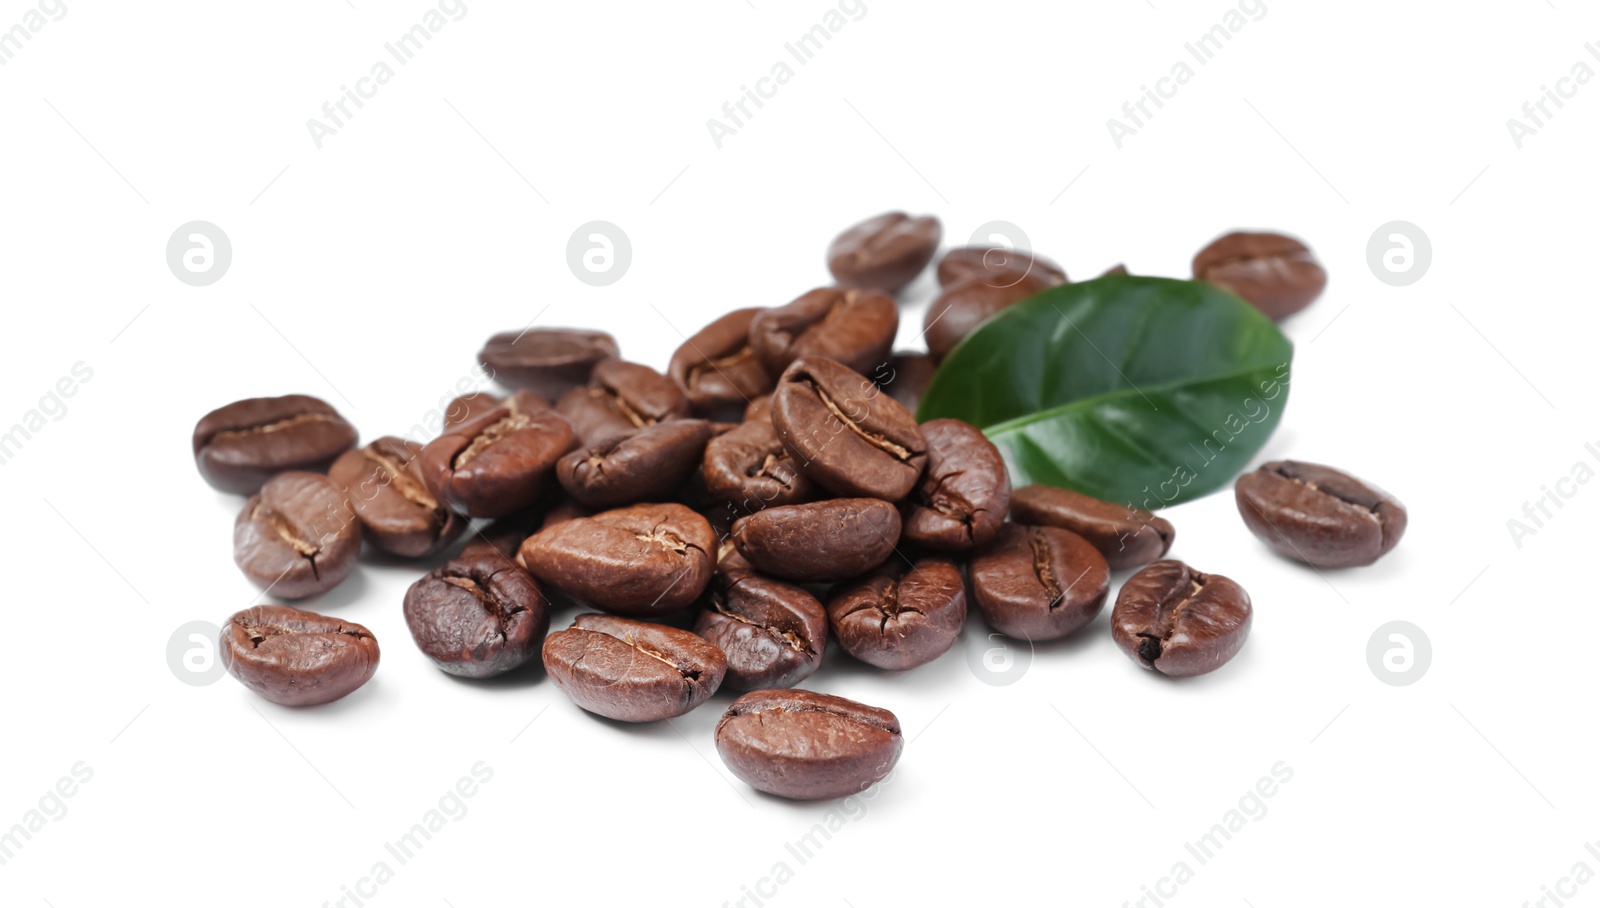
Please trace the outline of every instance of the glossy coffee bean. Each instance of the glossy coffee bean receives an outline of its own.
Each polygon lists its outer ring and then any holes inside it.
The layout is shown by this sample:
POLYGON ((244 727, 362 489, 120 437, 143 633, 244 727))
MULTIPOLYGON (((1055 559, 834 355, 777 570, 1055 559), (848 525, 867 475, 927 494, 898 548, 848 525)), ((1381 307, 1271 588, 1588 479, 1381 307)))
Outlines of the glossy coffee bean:
POLYGON ((556 408, 567 417, 584 444, 593 444, 615 435, 674 419, 687 418, 690 410, 688 399, 672 380, 646 366, 619 360, 608 360, 595 367, 590 386, 571 390, 557 402, 556 408))
POLYGON ((712 575, 717 540, 705 518, 680 504, 642 504, 566 520, 547 527, 524 542, 520 557, 536 578, 595 608, 620 615, 651 616, 666 614, 688 606, 701 595, 712 575))
POLYGON ((820 288, 806 293, 786 305, 761 311, 751 322, 750 343, 771 375, 778 376, 797 358, 808 356, 828 357, 860 372, 869 372, 888 359, 899 324, 898 306, 893 298, 879 291, 820 288))
POLYGON ((858 794, 889 775, 905 746, 899 722, 892 712, 840 697, 803 690, 761 690, 742 695, 726 711, 716 726, 715 741, 720 758, 733 774, 759 791, 796 800, 832 799, 858 794))
MULTIPOLYGON (((446 407, 443 414, 443 432, 471 421, 505 404, 505 399, 482 391, 455 397, 446 407)), ((550 402, 533 392, 526 390, 518 390, 511 396, 516 398, 518 410, 530 412, 537 409, 550 407, 550 402)))
POLYGON ((952 249, 941 259, 937 267, 938 282, 941 287, 947 287, 977 276, 996 284, 1010 284, 1022 275, 1037 275, 1049 287, 1067 282, 1066 273, 1057 263, 1027 250, 1018 250, 1000 247, 969 246, 952 249))
POLYGON ((977 553, 968 567, 974 601, 991 628, 1010 637, 1035 641, 1060 639, 1088 624, 1103 609, 1109 590, 1109 569, 1103 555, 1081 536, 1058 528, 1007 524, 995 540, 977 553))
POLYGON ((604 332, 557 328, 539 328, 499 333, 491 337, 479 353, 479 362, 491 372, 496 381, 507 387, 528 389, 553 401, 572 388, 588 384, 595 365, 619 355, 617 343, 612 336, 604 332))
POLYGON ((926 310, 924 318, 924 334, 931 356, 940 361, 952 352, 959 343, 995 314, 1012 305, 1055 286, 1039 274, 1029 273, 988 278, 978 273, 945 288, 926 310))
POLYGON ((279 474, 266 482, 258 493, 248 499, 234 526, 234 560, 243 573, 259 586, 277 596, 292 599, 308 597, 336 587, 353 569, 360 546, 360 527, 348 501, 328 477, 315 473, 291 472, 279 474))
POLYGON ((495 552, 450 561, 414 583, 404 596, 403 613, 417 647, 442 671, 466 678, 485 678, 519 667, 538 657, 549 623, 549 607, 536 582, 528 573, 495 552))
POLYGON ((759 397, 753 398, 744 411, 743 420, 747 422, 770 421, 771 393, 759 397))
POLYGON ((773 403, 772 422, 801 473, 835 494, 898 500, 906 495, 921 476, 927 459, 925 442, 911 414, 863 376, 834 361, 814 356, 796 360, 780 379, 773 403))
POLYGON ((243 684, 267 700, 287 706, 317 705, 340 699, 362 686, 374 673, 379 661, 379 646, 369 630, 360 625, 285 606, 265 605, 248 608, 231 616, 219 635, 219 656, 225 669, 243 684))
POLYGON ((614 435, 571 452, 557 462, 556 475, 562 487, 574 501, 587 507, 600 509, 666 498, 698 468, 711 433, 711 425, 704 420, 694 419, 658 423, 620 435, 614 435))
POLYGON ((667 374, 683 389, 693 412, 709 419, 737 419, 753 399, 771 392, 774 380, 749 343, 750 323, 762 309, 746 307, 724 315, 689 338, 674 353, 669 363, 667 374))
POLYGON ((604 615, 580 615, 571 628, 549 635, 543 646, 544 665, 551 679, 561 691, 583 710, 623 722, 649 722, 681 716, 701 704, 720 687, 728 665, 722 651, 695 634, 679 629, 604 615))
POLYGON ((565 502, 564 498, 558 503, 552 503, 548 497, 538 505, 495 520, 473 533, 459 555, 459 559, 470 561, 486 557, 497 557, 509 563, 515 563, 522 543, 541 528, 548 514, 565 502))
POLYGON ((1142 569, 1124 584, 1112 612, 1112 630, 1115 641, 1139 666, 1173 677, 1187 677, 1211 672, 1233 658, 1245 643, 1252 621, 1252 605, 1248 594, 1231 578, 1198 572, 1178 560, 1164 560, 1142 569))
POLYGON ((714 581, 707 607, 699 616, 693 631, 723 651, 729 664, 724 684, 735 691, 791 687, 813 673, 822 661, 828 637, 828 618, 820 602, 803 588, 765 577, 751 570, 736 571, 731 563, 724 572, 724 559, 718 563, 718 579, 714 581))
POLYGON ((465 424, 454 427, 424 447, 419 459, 419 470, 430 492, 475 517, 501 517, 534 505, 549 484, 556 462, 576 445, 573 429, 561 415, 547 408, 526 409, 522 399, 512 395, 497 408, 465 424))
POLYGON ((817 498, 818 491, 812 481, 799 472, 792 457, 768 419, 743 423, 739 428, 713 439, 706 445, 702 473, 708 494, 732 507, 736 514, 749 514, 767 507, 799 503, 817 498))
POLYGON ((860 575, 882 563, 892 554, 901 532, 901 518, 893 505, 879 499, 834 499, 825 501, 769 508, 735 521, 731 536, 740 553, 758 570, 775 577, 802 582, 832 582, 860 575))
POLYGON ((1400 502, 1383 490, 1331 467, 1294 461, 1264 463, 1258 470, 1243 475, 1236 484, 1236 500, 1240 513, 1251 532, 1286 557, 1321 567, 1350 567, 1371 565, 1396 546, 1406 531, 1408 512, 1400 502))
POLYGON ((938 552, 967 553, 995 538, 1006 518, 1010 494, 1009 472, 999 451, 979 430, 960 420, 940 419, 921 424, 920 430, 927 444, 927 467, 905 504, 903 538, 910 543, 938 552))
POLYGON ((347 497, 362 527, 362 536, 382 551, 403 557, 420 558, 443 549, 465 530, 468 522, 430 493, 420 475, 418 459, 423 446, 405 439, 387 436, 339 456, 329 471, 329 479, 347 497))
POLYGON ((958 637, 967 617, 967 603, 964 580, 954 562, 924 557, 910 566, 901 558, 891 558, 876 570, 857 580, 837 586, 829 598, 828 614, 832 631, 843 648, 854 657, 884 670, 905 670, 930 662, 948 650, 958 637))
POLYGON ((244 399, 212 411, 200 419, 193 432, 192 445, 198 471, 209 485, 222 491, 247 495, 255 493, 270 477, 286 471, 324 472, 339 455, 356 445, 357 431, 326 402, 306 395, 291 395, 282 397, 244 399))
POLYGON ((1221 237, 1198 253, 1193 262, 1193 277, 1234 292, 1273 320, 1281 320, 1307 307, 1321 295, 1327 283, 1327 274, 1304 243, 1291 237, 1272 233, 1250 233, 1238 232, 1221 237))
POLYGON ((910 352, 897 352, 892 355, 887 368, 879 368, 869 376, 877 385, 910 412, 915 413, 922 396, 931 382, 938 363, 930 354, 910 352))
POLYGON ((1113 570, 1140 567, 1164 557, 1173 541, 1176 532, 1170 522, 1145 510, 1103 501, 1072 490, 1041 485, 1032 485, 1012 491, 1009 514, 1016 522, 1029 525, 1059 527, 1084 537, 1099 550, 1113 570))
POLYGON ((914 280, 933 258, 942 237, 942 228, 937 218, 930 216, 912 218, 902 212, 889 212, 854 225, 835 237, 827 251, 828 268, 840 286, 876 289, 894 294, 914 280))

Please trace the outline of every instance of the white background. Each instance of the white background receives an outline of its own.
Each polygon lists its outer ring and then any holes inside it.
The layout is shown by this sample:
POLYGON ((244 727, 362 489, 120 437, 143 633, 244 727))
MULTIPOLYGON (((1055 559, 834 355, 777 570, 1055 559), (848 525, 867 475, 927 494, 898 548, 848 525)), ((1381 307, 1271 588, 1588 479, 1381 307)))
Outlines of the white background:
MULTIPOLYGON (((0 472, 6 509, 0 829, 20 821, 80 761, 93 775, 0 870, 0 902, 72 908, 148 898, 166 905, 324 906, 387 860, 395 874, 365 904, 489 908, 513 897, 558 903, 724 905, 758 889, 765 905, 1134 904, 1184 859, 1195 873, 1168 905, 1524 904, 1585 862, 1597 872, 1590 647, 1596 624, 1590 542, 1600 488, 1588 484, 1519 548, 1506 526, 1600 441, 1593 415, 1595 153, 1600 86, 1587 85, 1518 151, 1505 124, 1600 41, 1600 16, 1572 1, 1294 3, 1274 0, 1118 151, 1105 124, 1230 9, 1224 2, 944 3, 872 0, 719 151, 704 125, 830 9, 823 1, 519 4, 474 0, 318 151, 304 125, 429 9, 420 2, 68 3, 0 69, 0 268, 4 318, 0 427, 16 421, 80 361, 94 375, 0 472), (407 431, 466 373, 484 337, 526 324, 602 326, 629 357, 661 368, 684 334, 732 307, 780 304, 824 280, 823 247, 847 223, 892 208, 940 215, 950 245, 995 218, 1012 222, 1078 279, 1124 260, 1136 273, 1184 276, 1197 248, 1233 227, 1281 228, 1306 238, 1332 274, 1325 298, 1283 326, 1297 346, 1291 404, 1262 456, 1331 462, 1392 490, 1412 508, 1409 536, 1375 568, 1321 574, 1275 557, 1245 530, 1226 491, 1172 510, 1178 558, 1239 580, 1256 600, 1256 630, 1239 658, 1214 675, 1174 684, 1138 670, 1109 640, 1107 614, 1069 642, 1040 647, 1022 681, 993 688, 969 671, 963 647, 899 677, 832 659, 806 685, 894 709, 909 740, 897 774, 802 866, 786 849, 831 808, 757 796, 722 769, 710 734, 727 694, 668 726, 622 727, 583 714, 539 675, 481 685, 447 678, 414 650, 399 613, 402 593, 423 567, 375 563, 309 607, 368 625, 384 647, 374 681, 335 706, 293 711, 259 700, 229 678, 192 688, 169 670, 164 647, 185 621, 221 622, 257 595, 230 561, 230 528, 240 502, 203 484, 189 456, 191 426, 206 411, 240 397, 301 392, 324 396, 370 437, 407 431), (634 245, 631 270, 608 288, 580 284, 564 261, 569 234, 595 218, 622 225, 634 245), (167 268, 163 249, 180 223, 220 224, 234 244, 231 270, 211 287, 186 287, 167 268), (1365 260, 1372 231, 1402 218, 1432 237, 1432 269, 1409 288, 1381 284, 1365 260), (1399 618, 1426 630, 1435 658, 1413 687, 1380 684, 1365 658, 1373 630, 1399 618), (384 851, 481 760, 494 776, 407 865, 384 851), (1281 761, 1294 775, 1208 864, 1184 852, 1281 761), (763 883, 784 860, 794 878, 763 883)), ((932 275, 909 292, 901 339, 915 338, 932 275)), ((30 3, 3 0, 0 29, 22 21, 30 3)), ((1593 882, 1570 905, 1600 902, 1593 882)))

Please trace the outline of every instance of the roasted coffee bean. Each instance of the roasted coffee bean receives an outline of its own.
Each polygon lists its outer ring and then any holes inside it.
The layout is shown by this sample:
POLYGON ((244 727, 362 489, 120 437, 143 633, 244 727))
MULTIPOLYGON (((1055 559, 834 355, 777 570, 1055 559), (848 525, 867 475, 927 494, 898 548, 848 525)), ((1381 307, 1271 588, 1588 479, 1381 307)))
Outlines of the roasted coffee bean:
POLYGON ((771 421, 800 471, 826 489, 843 496, 869 496, 893 501, 906 496, 922 474, 927 457, 925 442, 911 414, 863 376, 834 361, 818 357, 806 357, 795 361, 782 375, 774 399, 771 421))
POLYGON ((795 463, 770 420, 743 423, 739 428, 711 440, 705 447, 702 475, 709 494, 730 506, 735 513, 748 515, 765 507, 801 503, 816 498, 818 493, 813 483, 797 470, 795 463))
POLYGON ((771 392, 774 378, 757 356, 749 341, 751 322, 762 308, 744 308, 724 315, 685 341, 672 356, 667 373, 683 390, 694 413, 707 418, 736 420, 754 398, 771 392))
POLYGON ((549 606, 535 581, 526 571, 494 552, 450 561, 414 583, 404 596, 404 617, 418 648, 444 672, 462 677, 483 678, 514 669, 538 657, 549 623, 549 606))
POLYGON ((488 557, 498 557, 506 561, 515 563, 522 543, 541 528, 548 515, 562 504, 545 501, 539 505, 495 520, 482 529, 475 532, 457 558, 470 561, 488 557))
MULTIPOLYGON (((506 401, 486 392, 479 391, 456 397, 448 404, 443 414, 443 432, 471 421, 501 406, 506 401)), ((549 409, 551 403, 534 392, 526 390, 518 390, 511 396, 516 398, 518 409, 527 412, 542 408, 549 409)))
POLYGON ((401 557, 418 558, 437 552, 458 537, 467 528, 467 522, 431 494, 422 480, 417 459, 422 449, 421 445, 402 438, 386 436, 340 456, 329 470, 329 478, 349 501, 361 525, 364 537, 381 550, 401 557))
POLYGON ((889 212, 854 225, 836 237, 826 252, 830 271, 840 286, 876 289, 893 294, 914 280, 932 259, 942 238, 942 228, 937 218, 930 216, 912 218, 902 212, 889 212))
POLYGON ((910 566, 901 558, 891 558, 876 570, 859 579, 835 588, 829 599, 828 612, 831 629, 842 647, 855 658, 886 670, 905 670, 930 662, 948 650, 959 636, 967 615, 965 585, 959 569, 950 561, 923 557, 910 566))
POLYGON ((1012 491, 1009 514, 1016 522, 1029 525, 1059 527, 1082 536, 1097 548, 1113 570, 1140 567, 1166 556, 1176 533, 1170 522, 1145 510, 1103 501, 1071 490, 1041 485, 1032 485, 1012 491))
POLYGON ((1208 673, 1230 660, 1244 645, 1252 622, 1252 604, 1246 591, 1228 577, 1202 574, 1180 561, 1168 560, 1153 563, 1130 578, 1121 589, 1111 616, 1114 641, 1140 666, 1175 678, 1208 673))
POLYGON ((740 553, 758 570, 775 577, 803 582, 831 582, 853 577, 874 568, 890 556, 901 534, 901 519, 894 506, 880 499, 842 499, 768 508, 734 522, 732 537, 740 553))
POLYGON ((1112 266, 1103 273, 1100 277, 1119 276, 1128 276, 1130 273, 1125 264, 1120 263, 1112 266))
POLYGON ((1082 536, 1057 528, 1007 524, 994 541, 977 553, 968 567, 974 601, 990 627, 1006 636, 1035 642, 1062 638, 1088 624, 1102 610, 1109 591, 1109 568, 1102 554, 1082 536))
POLYGON ((994 284, 1011 284, 1022 275, 1037 275, 1048 286, 1054 286, 1067 282, 1067 277, 1063 269, 1053 261, 1029 251, 998 247, 969 246, 952 249, 940 260, 937 270, 939 286, 946 287, 962 282, 974 276, 980 276, 994 284))
POLYGON ((525 409, 523 400, 513 395, 492 411, 453 429, 423 447, 418 468, 430 491, 475 517, 501 517, 534 505, 547 486, 557 461, 576 445, 572 426, 559 414, 547 408, 525 409))
POLYGON ((542 648, 545 668, 558 688, 583 710, 623 722, 649 722, 681 716, 701 704, 719 688, 728 667, 720 649, 689 631, 599 614, 580 615, 571 628, 549 635, 542 648))
POLYGON ((257 494, 250 497, 236 520, 234 531, 234 560, 244 574, 261 587, 282 598, 299 599, 329 590, 344 580, 353 567, 360 548, 360 527, 349 502, 328 476, 304 472, 286 472, 269 479, 257 494))
POLYGON ((499 333, 491 337, 479 354, 479 362, 490 371, 497 382, 509 388, 526 388, 553 401, 572 388, 586 385, 596 364, 619 356, 617 343, 612 336, 604 332, 557 328, 543 328, 499 333))
POLYGON ((624 435, 616 435, 571 452, 557 463, 556 474, 562 486, 573 499, 588 508, 609 508, 637 502, 665 499, 697 469, 711 434, 711 425, 704 420, 694 419, 653 424, 624 435))
POLYGON ((594 510, 583 506, 567 498, 545 513, 540 524, 535 531, 542 530, 576 518, 594 516, 594 510))
POLYGON ((945 288, 926 310, 924 321, 924 334, 931 355, 937 360, 942 360, 985 321, 1004 309, 1054 286, 1039 275, 1030 273, 1007 276, 998 284, 978 273, 945 288))
POLYGON ((1321 567, 1349 567, 1370 565, 1396 546, 1406 530, 1408 514, 1404 505, 1383 490, 1331 467, 1294 461, 1264 463, 1257 471, 1243 475, 1236 484, 1236 500, 1240 513, 1251 532, 1286 557, 1321 567))
POLYGON ((689 402, 675 382, 646 366, 619 360, 608 360, 595 368, 590 386, 575 389, 562 397, 555 406, 568 419, 584 444, 594 444, 615 435, 689 415, 689 402))
POLYGON ((1304 243, 1291 237, 1272 233, 1248 233, 1238 232, 1221 237, 1198 253, 1193 262, 1193 277, 1234 292, 1273 320, 1281 320, 1306 308, 1320 296, 1327 284, 1327 274, 1304 243))
POLYGON ((327 703, 348 695, 371 678, 379 662, 379 646, 369 630, 360 625, 277 604, 251 607, 232 615, 220 633, 219 656, 225 669, 248 688, 269 701, 288 706, 306 706, 327 703))
POLYGON ((803 690, 764 690, 747 693, 736 700, 719 720, 715 733, 717 751, 730 771, 757 790, 789 799, 814 800, 838 798, 858 794, 887 776, 898 760, 904 745, 899 721, 892 712, 840 697, 803 690))
POLYGON ((931 382, 938 364, 930 354, 910 352, 896 352, 891 358, 887 368, 879 368, 870 376, 877 385, 910 412, 915 413, 922 396, 931 382))
POLYGON ((698 598, 711 578, 717 542, 706 519, 680 504, 640 504, 567 520, 545 528, 523 543, 521 559, 538 579, 597 609, 629 616, 656 616, 686 607, 698 598))
POLYGON ((745 422, 770 421, 771 394, 767 394, 751 400, 744 412, 743 418, 745 422))
POLYGON ((357 443, 357 431, 326 402, 303 394, 241 400, 212 411, 198 421, 192 437, 193 451, 199 472, 209 485, 222 491, 245 495, 254 494, 270 477, 286 471, 325 472, 334 460, 357 443))
POLYGON ((736 690, 791 687, 808 676, 821 664, 828 637, 828 618, 820 602, 805 589, 748 571, 722 571, 723 561, 719 561, 719 578, 714 581, 707 608, 701 612, 693 630, 726 654, 728 669, 724 684, 736 690))
POLYGON ((820 288, 806 293, 786 305, 762 311, 751 322, 750 343, 771 375, 777 376, 800 356, 821 356, 836 360, 859 372, 869 372, 887 360, 899 325, 898 307, 893 298, 879 291, 820 288))
POLYGON ((1006 518, 1010 492, 1009 472, 999 451, 979 430, 960 420, 940 419, 921 424, 920 430, 927 444, 927 467, 906 503, 903 536, 908 542, 940 552, 966 553, 989 542, 998 533, 1006 518))

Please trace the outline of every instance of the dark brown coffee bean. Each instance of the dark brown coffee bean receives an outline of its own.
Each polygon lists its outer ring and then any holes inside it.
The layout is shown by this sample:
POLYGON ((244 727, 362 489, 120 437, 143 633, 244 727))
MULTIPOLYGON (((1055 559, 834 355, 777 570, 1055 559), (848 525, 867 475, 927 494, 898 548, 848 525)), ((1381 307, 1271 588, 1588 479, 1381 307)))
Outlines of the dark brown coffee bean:
POLYGON ((979 276, 995 284, 1011 284, 1020 276, 1035 275, 1042 279, 1046 286, 1054 286, 1067 282, 1067 276, 1063 269, 1053 261, 1029 251, 997 247, 969 246, 952 249, 941 259, 936 271, 940 287, 947 287, 964 281, 974 276, 979 276))
POLYGON ((226 670, 252 691, 270 701, 288 706, 318 705, 340 699, 362 686, 374 673, 379 661, 379 646, 369 630, 360 625, 285 606, 265 605, 246 609, 231 616, 219 635, 219 656, 226 670))
POLYGON ((921 424, 920 430, 927 444, 927 467, 906 503, 903 537, 909 542, 939 552, 966 553, 989 542, 998 533, 1006 518, 1010 494, 1009 472, 999 451, 979 430, 960 420, 940 419, 921 424))
POLYGON ((828 614, 832 631, 843 648, 855 658, 886 670, 905 670, 930 662, 951 648, 966 621, 967 605, 964 580, 955 564, 941 559, 923 558, 910 567, 902 559, 892 558, 876 570, 859 579, 835 588, 829 599, 828 614))
POLYGON ((1088 624, 1102 610, 1109 591, 1109 569, 1103 555, 1081 536, 1058 528, 1007 524, 994 541, 977 553, 969 567, 974 601, 990 627, 1006 636, 1033 641, 1060 639, 1088 624))
POLYGON ((694 419, 653 424, 624 435, 616 435, 569 453, 557 463, 556 474, 562 486, 575 501, 589 508, 606 508, 666 498, 696 470, 711 434, 711 425, 704 420, 694 419))
POLYGON ((1291 237, 1272 233, 1248 233, 1238 232, 1221 237, 1198 253, 1193 262, 1193 277, 1234 292, 1273 320, 1281 320, 1307 307, 1321 295, 1327 283, 1327 274, 1304 243, 1291 237))
POLYGON ((712 575, 717 542, 705 518, 680 504, 640 504, 567 520, 546 528, 524 542, 520 555, 536 578, 599 610, 630 616, 656 616, 689 606, 701 595, 712 575))
POLYGON ((937 218, 930 216, 913 218, 902 212, 889 212, 854 225, 836 237, 826 251, 830 271, 840 286, 876 289, 894 294, 914 280, 933 258, 942 237, 942 228, 937 218))
POLYGON ((672 356, 667 373, 683 390, 694 412, 709 419, 736 420, 753 399, 771 391, 774 379, 757 356, 749 341, 750 323, 762 308, 744 308, 724 315, 685 341, 672 356))
POLYGON ((1111 267, 1104 272, 1100 277, 1119 276, 1128 276, 1130 273, 1125 264, 1119 263, 1111 267))
POLYGON ((770 421, 771 394, 767 394, 751 400, 745 410, 743 418, 745 422, 770 421))
POLYGON ((921 476, 927 459, 925 442, 911 414, 866 378, 829 359, 806 357, 795 361, 781 378, 774 399, 771 421, 800 471, 826 489, 843 496, 870 496, 892 501, 905 497, 921 476))
POLYGON ((922 396, 931 382, 937 367, 937 361, 929 354, 910 352, 896 352, 891 358, 887 368, 878 368, 870 376, 876 384, 910 412, 915 413, 922 396))
POLYGON ((1395 547, 1405 532, 1408 516, 1405 506, 1383 490, 1331 467, 1294 461, 1264 463, 1256 472, 1244 474, 1236 484, 1236 503, 1249 530, 1284 556, 1319 567, 1349 567, 1370 565, 1395 547))
MULTIPOLYGON (((443 417, 443 430, 446 431, 471 421, 501 406, 506 400, 488 393, 480 391, 454 398, 446 408, 443 417)), ((532 391, 518 390, 511 396, 517 399, 517 409, 528 412, 542 408, 549 409, 551 403, 532 391)))
POLYGON ((1021 524, 1059 527, 1084 537, 1100 551, 1113 570, 1140 567, 1162 558, 1169 550, 1175 536, 1175 530, 1170 522, 1145 510, 1100 500, 1071 490, 1041 485, 1032 485, 1013 491, 1010 504, 1011 518, 1021 524))
POLYGON ((937 360, 942 360, 985 321, 1004 309, 1054 286, 1038 274, 1008 274, 996 280, 976 274, 945 288, 926 310, 924 321, 924 333, 931 355, 937 360))
POLYGON ((801 503, 816 498, 818 493, 813 483, 798 471, 792 458, 769 420, 744 423, 737 429, 710 441, 705 448, 702 475, 709 494, 730 506, 733 513, 741 515, 753 513, 765 507, 801 503))
POLYGON ((887 361, 899 324, 898 308, 893 298, 879 291, 820 288, 806 293, 786 305, 761 311, 751 322, 750 343, 772 376, 778 375, 800 356, 821 356, 836 360, 858 372, 868 372, 887 361))
POLYGON ((291 395, 282 397, 244 399, 214 410, 198 420, 191 443, 199 472, 209 485, 222 491, 245 495, 254 494, 270 477, 286 471, 325 472, 333 461, 356 444, 358 432, 324 401, 305 395, 291 395))
POLYGON ((758 791, 796 800, 832 799, 858 794, 886 777, 897 763, 904 745, 900 724, 892 712, 840 697, 803 690, 768 690, 751 692, 738 698, 719 720, 714 736, 718 753, 731 772, 758 791))
POLYGON ((594 444, 615 435, 674 419, 686 418, 689 414, 689 402, 675 382, 646 366, 619 360, 608 360, 595 368, 589 387, 572 390, 558 401, 556 408, 567 417, 584 444, 594 444))
POLYGON ((298 599, 324 592, 341 583, 353 568, 360 546, 360 526, 347 499, 327 476, 303 472, 287 472, 269 479, 257 494, 250 497, 236 520, 234 531, 234 560, 244 574, 258 585, 281 598, 298 599))
POLYGON ((752 570, 723 572, 723 559, 706 608, 698 617, 694 632, 719 648, 727 657, 728 669, 724 684, 736 690, 791 687, 808 676, 821 664, 828 637, 828 618, 820 602, 803 588, 759 575, 752 570))
POLYGON ((515 563, 522 543, 542 527, 547 516, 567 501, 562 497, 553 503, 550 499, 557 496, 548 496, 539 505, 495 520, 480 530, 476 530, 457 558, 469 561, 498 556, 505 561, 515 563))
POLYGON ((1199 573, 1180 561, 1168 560, 1153 563, 1130 578, 1121 589, 1111 617, 1114 641, 1140 666, 1176 678, 1208 673, 1226 663, 1241 649, 1249 633, 1253 611, 1249 596, 1236 582, 1220 575, 1199 573))
POLYGON ((806 582, 830 582, 851 578, 878 566, 893 553, 901 531, 901 519, 894 506, 882 500, 857 498, 768 508, 734 522, 732 537, 740 553, 760 572, 784 579, 806 582))
POLYGON ((495 552, 470 559, 460 558, 450 561, 414 583, 404 596, 403 613, 417 647, 441 670, 460 677, 483 678, 514 669, 536 658, 549 626, 549 606, 532 576, 495 552))
POLYGON ((547 408, 525 409, 523 400, 514 395, 490 412, 450 430, 424 447, 418 468, 430 491, 475 517, 501 517, 534 505, 546 489, 557 461, 577 444, 572 428, 561 415, 547 408))
POLYGON ((422 449, 421 445, 402 438, 386 436, 340 456, 329 470, 329 478, 348 500, 361 524, 364 537, 383 551, 406 558, 418 558, 440 551, 466 530, 467 522, 431 494, 422 480, 417 459, 422 449))
POLYGON ((589 614, 579 616, 571 628, 549 635, 543 646, 544 666, 557 687, 583 710, 623 722, 650 722, 682 716, 708 699, 721 685, 728 665, 720 649, 689 631, 610 616, 589 614))
POLYGON ((611 335, 603 332, 558 328, 541 328, 499 333, 491 337, 479 354, 479 362, 490 371, 496 381, 507 387, 528 389, 553 401, 572 388, 586 385, 596 364, 619 356, 617 343, 611 335))

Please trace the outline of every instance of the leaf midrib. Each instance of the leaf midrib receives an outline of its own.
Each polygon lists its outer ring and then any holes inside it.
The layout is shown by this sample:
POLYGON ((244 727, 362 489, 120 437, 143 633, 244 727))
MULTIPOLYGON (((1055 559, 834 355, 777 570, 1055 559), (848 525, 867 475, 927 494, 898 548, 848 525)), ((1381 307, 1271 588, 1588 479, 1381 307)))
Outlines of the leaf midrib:
POLYGON ((1158 394, 1177 389, 1231 380, 1272 368, 1272 364, 1261 364, 1203 378, 1180 378, 1162 384, 1145 387, 1134 386, 1127 389, 1109 392, 1092 397, 1080 398, 1052 408, 1038 411, 1009 419, 984 428, 984 433, 991 436, 1011 431, 1038 422, 1047 420, 1075 409, 1087 409, 1097 405, 1139 395, 1158 394))

